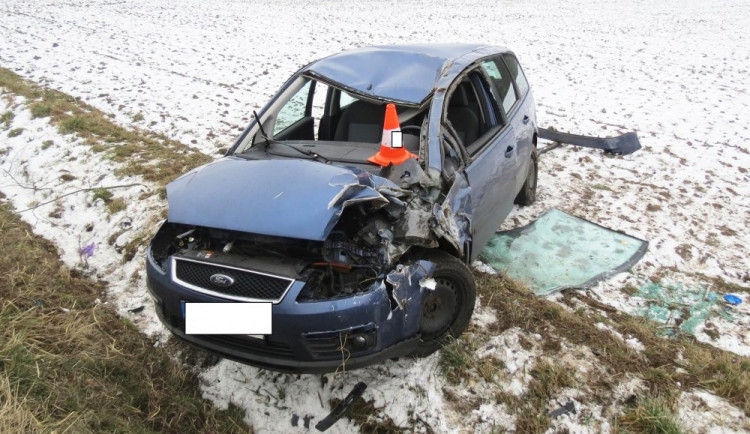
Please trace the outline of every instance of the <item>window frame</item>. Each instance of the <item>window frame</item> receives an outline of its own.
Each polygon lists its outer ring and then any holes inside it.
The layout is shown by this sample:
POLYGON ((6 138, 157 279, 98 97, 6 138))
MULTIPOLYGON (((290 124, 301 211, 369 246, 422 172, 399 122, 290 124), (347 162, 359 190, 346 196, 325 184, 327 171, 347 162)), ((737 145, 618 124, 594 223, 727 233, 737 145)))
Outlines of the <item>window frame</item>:
POLYGON ((509 123, 509 118, 491 93, 489 86, 494 86, 481 63, 498 55, 494 54, 477 60, 463 70, 451 83, 444 98, 441 119, 443 131, 450 131, 451 136, 455 136, 455 131, 447 119, 447 113, 451 98, 457 87, 467 77, 476 93, 476 83, 470 78, 470 74, 474 73, 484 82, 482 86, 485 102, 481 101, 483 96, 476 94, 481 110, 493 109, 497 122, 488 128, 485 132, 469 145, 464 144, 458 137, 454 137, 460 152, 468 157, 465 162, 467 166, 477 159, 495 139, 507 130, 509 123))
POLYGON ((500 56, 511 76, 512 81, 515 89, 518 100, 522 101, 530 91, 530 85, 527 77, 520 63, 514 53, 510 52, 501 53, 500 56), (526 90, 522 95, 519 89, 517 81, 517 76, 514 77, 511 69, 505 57, 511 57, 515 62, 521 75, 523 76, 526 83, 526 90))

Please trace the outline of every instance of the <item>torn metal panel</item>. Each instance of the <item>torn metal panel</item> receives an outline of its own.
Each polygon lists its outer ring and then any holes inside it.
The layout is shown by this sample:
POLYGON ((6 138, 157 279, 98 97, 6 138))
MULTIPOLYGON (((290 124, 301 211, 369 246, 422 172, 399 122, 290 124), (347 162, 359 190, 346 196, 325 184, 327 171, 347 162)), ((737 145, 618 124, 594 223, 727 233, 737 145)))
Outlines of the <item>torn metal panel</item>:
POLYGON ((435 289, 430 279, 436 265, 430 261, 420 260, 408 266, 400 264, 386 276, 386 282, 392 287, 392 297, 399 309, 403 314, 402 320, 404 329, 416 332, 419 327, 419 321, 421 316, 422 302, 422 296, 425 291, 435 289))
MULTIPOLYGON (((634 132, 630 132, 614 137, 603 138, 591 136, 587 136, 561 132, 550 129, 542 128, 538 129, 539 138, 556 142, 561 143, 584 147, 599 149, 616 154, 628 155, 638 151, 641 147, 637 134, 634 132)), ((538 153, 542 154, 554 148, 552 146, 541 149, 538 153)))
POLYGON ((471 239, 471 190, 467 180, 463 173, 457 173, 456 180, 447 194, 446 198, 441 205, 437 203, 433 205, 433 214, 438 225, 432 229, 437 235, 447 241, 463 256, 465 253, 464 248, 471 239))

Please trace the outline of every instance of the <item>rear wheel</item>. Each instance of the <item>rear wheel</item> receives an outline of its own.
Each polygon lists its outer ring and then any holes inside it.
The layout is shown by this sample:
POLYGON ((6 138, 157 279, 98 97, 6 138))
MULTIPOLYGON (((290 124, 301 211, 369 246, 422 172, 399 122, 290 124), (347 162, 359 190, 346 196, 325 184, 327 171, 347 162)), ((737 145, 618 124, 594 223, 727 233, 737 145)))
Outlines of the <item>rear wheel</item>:
POLYGON ((433 276, 437 283, 436 288, 427 292, 423 298, 422 313, 420 324, 420 341, 416 349, 411 353, 415 356, 423 357, 433 353, 443 345, 448 337, 458 337, 468 326, 474 307, 476 295, 474 278, 467 266, 457 258, 447 253, 439 251, 430 251, 423 258, 432 262, 436 265, 433 276))
POLYGON ((523 206, 527 206, 533 204, 536 199, 537 176, 538 172, 538 158, 536 149, 534 148, 530 157, 527 177, 520 191, 515 199, 514 203, 523 206))

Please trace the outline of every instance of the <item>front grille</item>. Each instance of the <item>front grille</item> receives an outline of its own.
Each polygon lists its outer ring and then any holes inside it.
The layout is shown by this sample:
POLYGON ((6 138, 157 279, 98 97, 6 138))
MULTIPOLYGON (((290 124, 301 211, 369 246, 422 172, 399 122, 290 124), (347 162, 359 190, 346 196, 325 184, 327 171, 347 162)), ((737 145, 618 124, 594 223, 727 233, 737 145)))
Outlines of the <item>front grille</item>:
POLYGON ((263 340, 243 337, 238 335, 190 335, 194 339, 209 342, 216 344, 242 352, 252 352, 256 354, 277 358, 294 359, 294 355, 288 345, 284 343, 270 341, 267 339, 263 340))
POLYGON ((196 291, 239 301, 266 301, 279 302, 293 282, 293 279, 270 275, 254 271, 235 268, 221 265, 178 258, 173 258, 172 278, 176 282, 196 291), (233 285, 226 287, 217 285, 212 282, 210 277, 215 274, 220 274, 231 277, 234 281, 233 285))
MULTIPOLYGON (((288 344, 281 342, 271 340, 267 337, 263 339, 252 338, 241 335, 185 335, 185 339, 198 345, 210 348, 214 346, 218 345, 227 350, 232 350, 239 353, 251 352, 255 354, 271 357, 294 360, 295 356, 288 344)), ((179 316, 167 316, 168 323, 185 334, 185 321, 179 316)))

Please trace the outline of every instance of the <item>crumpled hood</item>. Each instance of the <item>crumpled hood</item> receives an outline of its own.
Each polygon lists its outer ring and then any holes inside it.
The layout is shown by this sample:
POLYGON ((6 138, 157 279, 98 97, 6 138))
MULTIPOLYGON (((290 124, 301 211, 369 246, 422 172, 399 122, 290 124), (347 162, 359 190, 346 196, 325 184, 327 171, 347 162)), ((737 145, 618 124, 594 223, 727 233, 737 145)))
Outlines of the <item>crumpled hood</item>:
POLYGON ((177 223, 293 238, 325 241, 345 206, 355 202, 372 201, 381 206, 386 205, 389 201, 381 192, 397 197, 401 191, 391 182, 355 168, 347 168, 305 160, 247 160, 236 157, 227 157, 197 168, 167 185, 167 196, 169 204, 168 220, 177 223))

